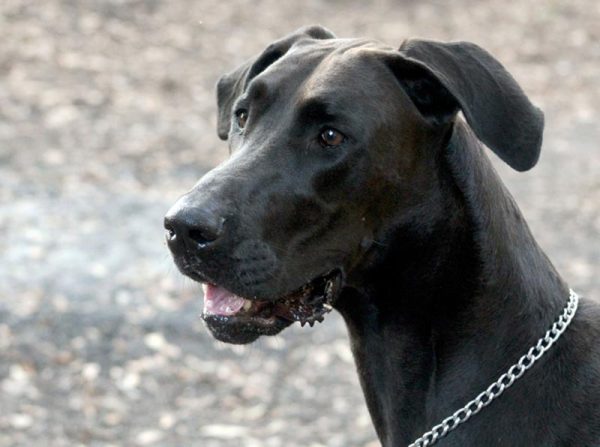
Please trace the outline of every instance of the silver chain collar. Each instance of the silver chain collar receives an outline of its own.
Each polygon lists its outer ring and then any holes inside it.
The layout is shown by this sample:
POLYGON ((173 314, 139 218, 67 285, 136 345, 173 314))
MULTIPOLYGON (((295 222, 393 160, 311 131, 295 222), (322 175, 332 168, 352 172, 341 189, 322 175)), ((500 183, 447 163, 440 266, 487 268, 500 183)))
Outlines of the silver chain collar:
POLYGON ((578 308, 579 296, 571 289, 569 300, 561 315, 543 337, 539 339, 536 345, 530 348, 528 352, 520 358, 517 363, 513 365, 484 391, 460 409, 414 441, 408 447, 425 447, 433 445, 440 439, 479 412, 497 398, 539 360, 563 334, 571 322, 578 308))

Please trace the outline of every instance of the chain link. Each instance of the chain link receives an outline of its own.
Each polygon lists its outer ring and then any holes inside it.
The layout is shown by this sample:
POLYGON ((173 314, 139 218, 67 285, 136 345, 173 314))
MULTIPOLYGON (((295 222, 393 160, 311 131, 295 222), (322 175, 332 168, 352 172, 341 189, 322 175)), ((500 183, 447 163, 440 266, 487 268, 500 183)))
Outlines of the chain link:
POLYGON ((570 324, 578 308, 579 296, 571 289, 569 300, 561 315, 543 337, 539 339, 536 345, 530 348, 528 352, 520 358, 517 363, 513 365, 484 391, 460 409, 414 441, 409 447, 426 447, 430 446, 476 414, 498 397, 528 370, 543 356, 560 337, 570 324))

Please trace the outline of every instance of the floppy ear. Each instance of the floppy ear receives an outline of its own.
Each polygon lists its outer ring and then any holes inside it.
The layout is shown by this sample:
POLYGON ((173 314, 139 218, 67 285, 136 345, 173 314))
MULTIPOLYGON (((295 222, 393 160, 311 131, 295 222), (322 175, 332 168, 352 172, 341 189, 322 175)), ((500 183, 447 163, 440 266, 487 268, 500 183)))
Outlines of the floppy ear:
POLYGON ((515 170, 524 171, 534 166, 538 160, 541 147, 544 121, 543 113, 531 103, 515 80, 498 61, 487 52, 476 45, 466 42, 444 43, 422 40, 408 40, 403 43, 395 57, 388 60, 401 84, 419 110, 427 119, 440 123, 449 122, 460 108, 477 137, 515 170))
POLYGON ((255 77, 288 52, 289 49, 297 42, 304 39, 328 39, 335 38, 334 34, 325 28, 320 26, 307 26, 299 29, 293 33, 271 44, 258 56, 251 59, 233 71, 221 77, 217 84, 218 121, 217 128, 219 137, 224 141, 228 138, 231 122, 232 107, 237 98, 244 92, 249 82, 255 77))

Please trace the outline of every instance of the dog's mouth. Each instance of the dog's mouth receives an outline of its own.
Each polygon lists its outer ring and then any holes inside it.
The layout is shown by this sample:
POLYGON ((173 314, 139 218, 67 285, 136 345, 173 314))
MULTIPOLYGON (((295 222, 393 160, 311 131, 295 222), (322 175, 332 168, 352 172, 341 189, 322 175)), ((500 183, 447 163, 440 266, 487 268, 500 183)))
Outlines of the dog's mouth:
POLYGON ((218 285, 207 283, 203 283, 204 295, 204 308, 202 316, 215 338, 226 342, 239 344, 251 342, 261 335, 273 335, 295 322, 299 322, 303 326, 308 323, 311 327, 317 322, 323 321, 325 315, 332 310, 332 303, 339 294, 342 284, 342 273, 338 270, 334 270, 325 275, 319 276, 293 292, 274 300, 268 300, 248 299, 237 295, 218 285))

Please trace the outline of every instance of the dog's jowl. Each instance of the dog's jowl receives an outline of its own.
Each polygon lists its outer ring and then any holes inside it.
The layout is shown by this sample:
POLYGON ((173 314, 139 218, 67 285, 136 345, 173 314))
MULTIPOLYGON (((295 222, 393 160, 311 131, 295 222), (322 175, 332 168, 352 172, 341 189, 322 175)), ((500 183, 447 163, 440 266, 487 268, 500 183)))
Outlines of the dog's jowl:
POLYGON ((335 309, 345 320, 367 405, 383 446, 431 445, 450 446, 600 446, 600 307, 589 300, 577 300, 533 238, 519 210, 489 162, 484 145, 514 169, 525 171, 537 164, 545 119, 512 77, 497 60, 476 44, 407 40, 397 50, 367 39, 339 39, 322 27, 307 27, 269 45, 261 54, 220 79, 218 86, 218 135, 229 143, 230 159, 208 173, 170 209, 165 219, 168 245, 181 272, 204 285, 204 321, 215 338, 232 343, 248 343, 263 335, 273 335, 295 322, 313 325, 335 309), (534 363, 526 372, 505 379, 502 393, 475 416, 420 437, 470 401, 519 361, 562 314, 562 324, 548 335, 557 341, 541 354, 523 361, 534 363))

